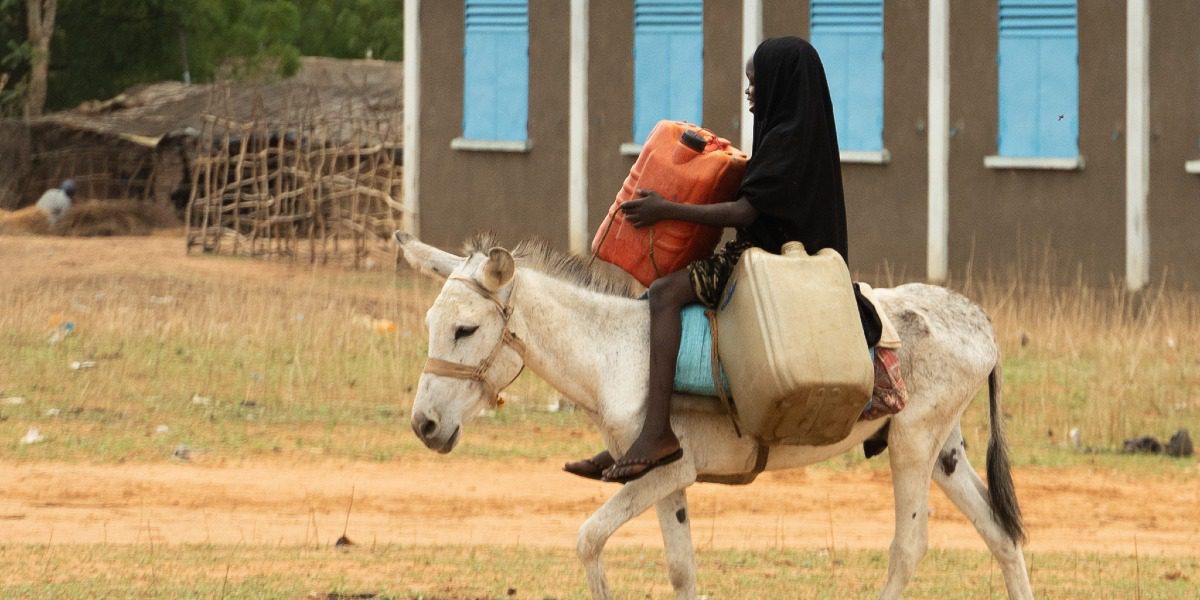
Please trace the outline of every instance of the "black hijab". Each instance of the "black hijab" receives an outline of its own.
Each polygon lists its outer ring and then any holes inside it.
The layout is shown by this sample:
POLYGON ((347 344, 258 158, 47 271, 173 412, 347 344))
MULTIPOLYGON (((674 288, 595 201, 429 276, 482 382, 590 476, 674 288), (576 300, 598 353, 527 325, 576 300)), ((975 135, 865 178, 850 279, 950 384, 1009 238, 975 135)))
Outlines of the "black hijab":
POLYGON ((806 41, 795 36, 766 39, 757 49, 753 57, 755 81, 755 103, 753 149, 739 195, 746 198, 760 213, 754 224, 738 230, 738 239, 775 253, 788 241, 801 241, 810 254, 824 248, 832 248, 848 259, 847 237, 839 152, 829 91, 823 67, 816 50, 806 41))

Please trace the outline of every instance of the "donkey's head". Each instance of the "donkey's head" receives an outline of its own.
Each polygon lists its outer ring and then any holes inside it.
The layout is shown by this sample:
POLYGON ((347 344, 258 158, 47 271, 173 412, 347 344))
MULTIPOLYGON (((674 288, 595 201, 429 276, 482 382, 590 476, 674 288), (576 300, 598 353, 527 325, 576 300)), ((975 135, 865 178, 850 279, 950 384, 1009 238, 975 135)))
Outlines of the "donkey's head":
POLYGON ((445 284, 426 316, 429 342, 428 357, 413 403, 411 425, 414 432, 428 448, 447 454, 455 447, 462 427, 484 408, 497 405, 499 392, 514 380, 523 368, 522 346, 509 327, 515 270, 515 262, 508 250, 495 246, 486 252, 460 257, 425 244, 408 234, 398 232, 394 235, 408 263, 425 274, 445 280, 445 284))

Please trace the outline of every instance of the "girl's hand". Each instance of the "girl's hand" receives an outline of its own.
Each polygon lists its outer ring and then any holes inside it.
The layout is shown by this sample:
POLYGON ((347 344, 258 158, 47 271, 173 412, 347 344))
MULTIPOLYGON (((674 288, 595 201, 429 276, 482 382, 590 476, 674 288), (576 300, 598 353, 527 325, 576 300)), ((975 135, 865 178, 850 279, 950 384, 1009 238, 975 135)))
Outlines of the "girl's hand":
POLYGON ((621 208, 624 212, 628 222, 637 228, 641 228, 651 226, 658 222, 669 218, 670 202, 652 190, 638 189, 635 198, 622 204, 621 208))

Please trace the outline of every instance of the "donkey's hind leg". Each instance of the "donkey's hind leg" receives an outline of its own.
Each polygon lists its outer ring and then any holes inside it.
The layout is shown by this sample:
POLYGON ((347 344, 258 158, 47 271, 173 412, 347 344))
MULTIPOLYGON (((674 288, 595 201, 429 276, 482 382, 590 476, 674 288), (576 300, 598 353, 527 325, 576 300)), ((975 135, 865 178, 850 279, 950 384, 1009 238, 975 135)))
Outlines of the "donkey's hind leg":
POLYGON ((887 579, 879 599, 899 599, 927 550, 928 542, 927 534, 929 511, 928 498, 932 466, 937 454, 938 443, 942 438, 940 432, 928 430, 929 423, 902 423, 893 420, 889 437, 889 456, 892 473, 895 508, 895 531, 889 554, 887 579))
MULTIPOLYGON (((586 520, 579 530, 577 541, 577 555, 584 565, 588 578, 592 599, 598 600, 611 598, 601 558, 605 544, 614 532, 630 520, 661 501, 665 502, 695 481, 695 469, 685 460, 657 469, 643 477, 627 484, 586 520)), ((672 562, 672 577, 674 580, 674 562, 672 562)), ((676 539, 672 537, 669 545, 676 539)), ((664 528, 664 536, 668 535, 664 528)))
POLYGON ((696 592, 696 570, 690 524, 691 517, 687 510, 686 491, 680 490, 659 501, 656 507, 667 556, 669 578, 678 599, 694 599, 696 592))
POLYGON ((1000 566, 1010 599, 1033 599, 1025 563, 1020 545, 1006 534, 993 516, 986 487, 970 464, 965 452, 960 426, 956 426, 944 444, 939 455, 939 460, 933 471, 933 478, 949 498, 964 514, 976 528, 1000 566))

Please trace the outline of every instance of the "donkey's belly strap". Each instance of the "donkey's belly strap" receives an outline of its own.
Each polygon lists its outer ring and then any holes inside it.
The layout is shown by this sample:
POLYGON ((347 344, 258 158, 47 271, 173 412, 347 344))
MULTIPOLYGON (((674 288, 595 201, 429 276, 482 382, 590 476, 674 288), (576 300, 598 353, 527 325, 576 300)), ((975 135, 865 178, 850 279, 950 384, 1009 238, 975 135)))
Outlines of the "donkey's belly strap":
POLYGON ((756 444, 756 455, 755 464, 752 470, 746 473, 733 475, 715 475, 701 474, 697 476, 697 482, 704 483, 715 483, 729 485, 745 485, 753 482, 757 477, 761 473, 765 470, 769 455, 769 447, 762 444, 756 444))

